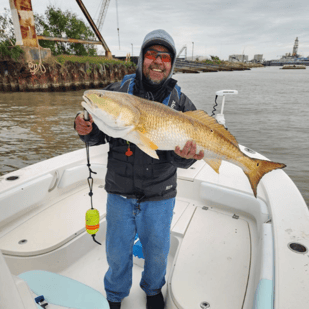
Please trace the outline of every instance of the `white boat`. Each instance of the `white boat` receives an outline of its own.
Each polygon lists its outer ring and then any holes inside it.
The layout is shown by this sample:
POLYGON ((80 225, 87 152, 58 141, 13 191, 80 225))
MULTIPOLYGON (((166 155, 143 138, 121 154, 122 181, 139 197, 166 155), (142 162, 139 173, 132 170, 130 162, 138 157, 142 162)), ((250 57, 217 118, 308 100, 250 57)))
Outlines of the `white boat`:
MULTIPOLYGON (((309 215, 307 205, 296 186, 283 170, 276 170, 264 175, 258 186, 257 199, 253 194, 247 178, 240 168, 224 161, 218 175, 203 161, 197 161, 190 169, 178 169, 178 192, 171 229, 171 244, 165 285, 163 289, 167 309, 198 309, 202 308, 219 309, 307 309, 309 302, 309 215)), ((97 245, 85 229, 85 213, 90 207, 89 189, 87 181, 86 150, 82 149, 43 161, 0 177, 0 256, 0 308, 5 309, 29 309, 42 308, 39 304, 44 305, 43 297, 37 305, 34 298, 42 295, 48 304, 46 309, 63 308, 104 309, 109 308, 105 298, 103 278, 108 267, 104 250, 106 225, 105 215, 106 193, 104 189, 104 181, 106 170, 108 145, 90 147, 91 169, 97 173, 94 177, 93 201, 100 214, 100 229, 95 238, 104 245, 97 245)), ((122 303, 122 309, 141 309, 146 307, 146 296, 139 286, 143 261, 134 256, 133 283, 130 294, 122 303)), ((265 159, 262 155, 240 145, 242 151, 249 156, 265 159)))

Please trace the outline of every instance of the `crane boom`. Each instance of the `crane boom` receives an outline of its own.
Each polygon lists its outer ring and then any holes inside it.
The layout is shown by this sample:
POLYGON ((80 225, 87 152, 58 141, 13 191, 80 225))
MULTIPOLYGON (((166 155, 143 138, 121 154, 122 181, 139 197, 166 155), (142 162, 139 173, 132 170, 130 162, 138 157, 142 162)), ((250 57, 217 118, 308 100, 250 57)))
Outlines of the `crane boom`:
MULTIPOLYGON (((99 16, 97 24, 97 29, 98 27, 99 31, 102 31, 102 29, 105 18, 110 2, 110 0, 102 0, 101 5, 99 16)), ((118 11, 118 5, 117 0, 116 1, 116 7, 117 23, 118 39, 119 47, 119 51, 120 49, 120 41, 119 28, 118 11)))
POLYGON ((182 50, 185 50, 185 60, 187 57, 187 47, 185 44, 181 49, 176 57, 176 59, 179 58, 180 54, 184 51, 182 50))
POLYGON ((110 1, 111 0, 102 0, 99 16, 97 24, 98 29, 101 31, 102 29, 105 18, 110 1))

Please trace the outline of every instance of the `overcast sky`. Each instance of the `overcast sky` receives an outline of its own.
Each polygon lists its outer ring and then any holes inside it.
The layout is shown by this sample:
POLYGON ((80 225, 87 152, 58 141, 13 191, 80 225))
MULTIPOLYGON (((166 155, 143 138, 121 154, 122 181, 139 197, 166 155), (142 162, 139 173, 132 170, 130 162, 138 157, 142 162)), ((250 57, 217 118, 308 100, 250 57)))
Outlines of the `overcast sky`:
MULTIPOLYGON (((263 54, 266 60, 278 59, 284 54, 292 51, 296 36, 299 40, 299 46, 298 53, 306 57, 309 56, 309 0, 295 0, 291 1, 281 0, 261 0, 257 1, 249 0, 196 0, 192 1, 170 0, 141 1, 135 0, 118 0, 118 8, 120 43, 120 51, 118 43, 116 4, 116 0, 111 0, 109 6, 101 33, 107 44, 114 55, 124 55, 128 52, 132 53, 132 43, 133 45, 133 55, 138 55, 141 44, 146 34, 155 29, 163 29, 170 33, 175 41, 177 52, 185 45, 187 46, 187 55, 192 57, 192 46, 194 41, 194 56, 201 56, 216 55, 223 59, 227 60, 230 54, 244 54, 249 56, 249 61, 256 54, 263 54)), ((43 14, 47 6, 51 4, 64 10, 70 10, 86 21, 80 9, 75 0, 32 0, 33 12, 43 14)), ((84 0, 84 3, 95 22, 98 18, 102 0, 84 0)), ((4 7, 9 8, 9 0, 0 0, 0 13, 4 7)))

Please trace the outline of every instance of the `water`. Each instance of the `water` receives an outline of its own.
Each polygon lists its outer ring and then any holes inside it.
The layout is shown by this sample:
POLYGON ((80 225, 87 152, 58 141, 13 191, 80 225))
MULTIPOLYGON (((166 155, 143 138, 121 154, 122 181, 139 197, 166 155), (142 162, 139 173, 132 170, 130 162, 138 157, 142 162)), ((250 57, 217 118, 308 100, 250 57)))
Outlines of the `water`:
MULTIPOLYGON (((226 125, 231 133, 236 137, 238 143, 246 146, 260 153, 275 162, 285 163, 287 167, 283 170, 292 178, 309 206, 309 101, 309 70, 282 70, 277 67, 255 68, 249 71, 242 71, 198 74, 194 75, 181 74, 177 76, 178 83, 182 86, 182 91, 196 104, 197 108, 206 110, 210 114, 212 113, 216 91, 227 89, 238 90, 239 94, 226 96, 225 106, 224 110, 226 125)), ((217 110, 221 112, 221 97, 219 97, 217 110)))
POLYGON ((73 121, 77 111, 82 109, 80 103, 82 99, 83 90, 78 92, 54 93, 0 93, 0 175, 7 173, 26 166, 52 157, 84 147, 84 143, 80 141, 77 134, 73 128, 73 121))
MULTIPOLYGON (((309 92, 308 88, 309 70, 282 70, 277 67, 267 67, 244 71, 192 74, 181 74, 174 75, 183 91, 195 104, 197 108, 206 110, 210 114, 212 113, 216 91, 226 89, 238 90, 239 94, 227 96, 224 111, 227 126, 231 133, 236 136, 239 143, 259 152, 274 161, 286 164, 285 172, 291 177, 301 192, 308 206, 309 204, 309 141, 308 137, 309 127, 308 119, 309 113, 309 92)), ((0 93, 0 176, 7 173, 42 160, 84 147, 73 127, 73 120, 76 114, 80 110, 83 91, 56 93, 0 93)), ((221 111, 221 98, 219 97, 217 110, 221 111)))

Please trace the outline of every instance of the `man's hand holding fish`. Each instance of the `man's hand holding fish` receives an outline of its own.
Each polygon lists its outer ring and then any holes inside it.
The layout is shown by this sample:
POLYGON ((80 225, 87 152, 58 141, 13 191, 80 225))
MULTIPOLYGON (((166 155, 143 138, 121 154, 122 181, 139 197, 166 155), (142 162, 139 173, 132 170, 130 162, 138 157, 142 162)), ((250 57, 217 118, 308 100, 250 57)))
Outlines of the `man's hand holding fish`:
POLYGON ((193 141, 188 141, 185 145, 182 151, 178 145, 175 149, 175 153, 181 157, 188 159, 192 159, 199 160, 203 159, 204 155, 204 154, 203 150, 199 150, 201 151, 197 154, 196 153, 196 148, 197 150, 196 143, 193 141))

